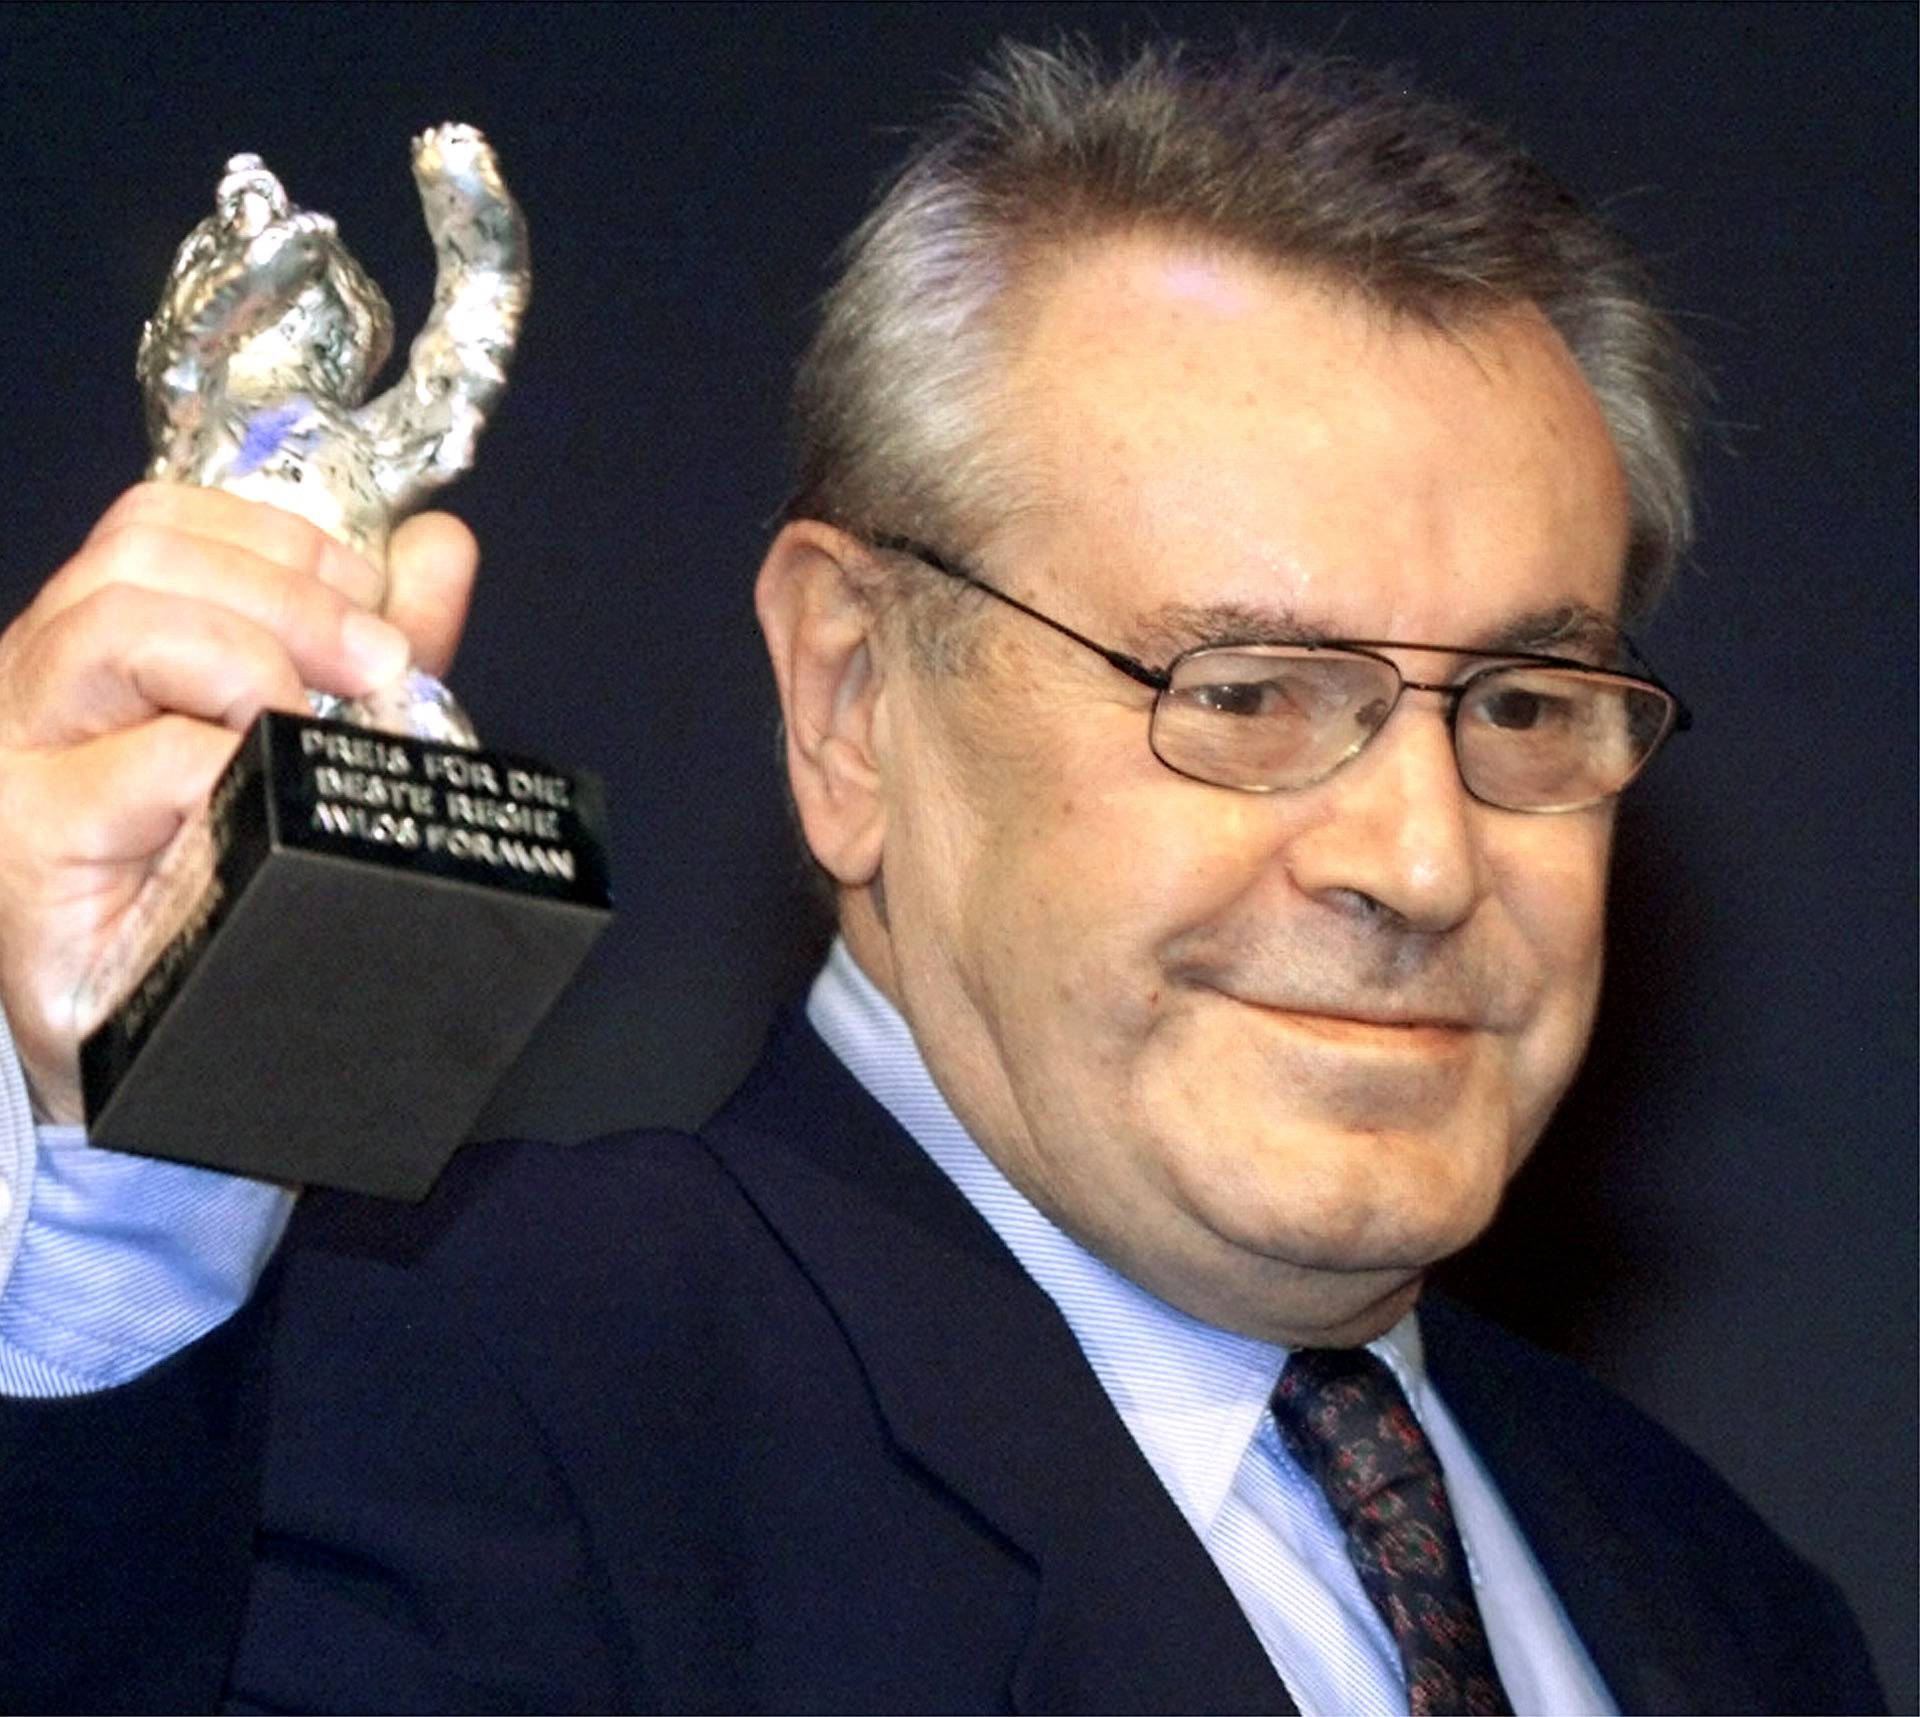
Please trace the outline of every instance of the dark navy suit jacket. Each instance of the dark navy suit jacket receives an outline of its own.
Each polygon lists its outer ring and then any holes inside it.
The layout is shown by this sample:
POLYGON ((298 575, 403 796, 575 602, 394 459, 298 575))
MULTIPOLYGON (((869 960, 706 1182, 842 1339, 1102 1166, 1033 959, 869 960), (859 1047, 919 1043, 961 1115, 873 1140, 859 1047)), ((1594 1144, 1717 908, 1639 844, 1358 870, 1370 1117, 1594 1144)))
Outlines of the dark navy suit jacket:
MULTIPOLYGON (((131 1386, 80 1402, 11 1405, 0 1422, 0 1694, 13 1708, 147 1708, 1284 1711, 1292 1708, 1233 1598, 1124 1430, 1055 1310, 976 1214, 801 1022, 789 1023, 747 1086, 698 1138, 641 1134, 573 1148, 515 1146, 469 1149, 424 1208, 324 1196, 308 1199, 260 1293, 226 1328, 131 1386)), ((1502 1491, 1615 1697, 1626 1711, 1822 1711, 1878 1708, 1863 1643, 1831 1586, 1789 1551, 1688 1452, 1576 1371, 1438 1302, 1422 1313, 1431 1374, 1502 1491)))

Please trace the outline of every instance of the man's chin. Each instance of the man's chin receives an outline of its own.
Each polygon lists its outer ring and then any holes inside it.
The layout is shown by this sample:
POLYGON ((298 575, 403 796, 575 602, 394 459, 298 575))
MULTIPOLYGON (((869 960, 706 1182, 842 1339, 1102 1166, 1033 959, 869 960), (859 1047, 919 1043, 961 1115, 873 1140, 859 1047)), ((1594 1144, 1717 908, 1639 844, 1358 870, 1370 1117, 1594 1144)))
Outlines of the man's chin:
POLYGON ((1497 1212, 1506 1177, 1495 1164, 1486 1164, 1480 1173, 1463 1173, 1457 1157, 1424 1172, 1419 1164, 1380 1163, 1376 1154, 1362 1168, 1345 1173, 1328 1158, 1340 1147, 1329 1142, 1328 1155, 1302 1164, 1298 1172, 1266 1178, 1259 1190, 1199 1204, 1195 1213, 1234 1249, 1293 1269, 1345 1275, 1405 1275, 1425 1271, 1468 1246, 1486 1230, 1497 1212))
POLYGON ((1215 1273, 1195 1283, 1192 1297, 1163 1292, 1163 1296, 1202 1321, 1288 1347, 1358 1345, 1374 1338, 1405 1316, 1416 1304, 1426 1273, 1421 1267, 1337 1268, 1242 1256, 1240 1271, 1215 1273))

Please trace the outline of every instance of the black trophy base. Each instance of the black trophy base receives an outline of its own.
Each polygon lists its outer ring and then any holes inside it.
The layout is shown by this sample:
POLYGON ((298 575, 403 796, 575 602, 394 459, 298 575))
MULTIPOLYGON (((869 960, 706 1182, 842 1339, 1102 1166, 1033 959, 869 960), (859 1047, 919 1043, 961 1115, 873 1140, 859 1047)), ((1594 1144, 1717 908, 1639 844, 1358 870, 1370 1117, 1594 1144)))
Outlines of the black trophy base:
POLYGON ((405 1200, 424 1197, 529 1035, 575 972, 609 916, 602 809, 597 781, 519 757, 424 744, 325 721, 269 713, 251 728, 210 802, 214 873, 183 915, 185 926, 81 1050, 90 1143, 286 1183, 333 1187, 405 1200))

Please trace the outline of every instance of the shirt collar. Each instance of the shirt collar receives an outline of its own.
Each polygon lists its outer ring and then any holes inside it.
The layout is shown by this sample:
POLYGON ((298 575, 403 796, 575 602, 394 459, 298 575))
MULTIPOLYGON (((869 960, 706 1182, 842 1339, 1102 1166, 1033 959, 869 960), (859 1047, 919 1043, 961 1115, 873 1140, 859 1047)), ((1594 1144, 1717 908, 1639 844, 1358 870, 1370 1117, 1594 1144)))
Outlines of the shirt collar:
MULTIPOLYGON (((807 1017, 827 1045, 965 1196, 1063 1315, 1099 1381, 1174 1501, 1203 1540, 1208 1535, 1264 1414, 1288 1351, 1282 1347, 1201 1323, 1132 1283, 1060 1229, 1013 1185, 958 1121, 933 1080, 906 1021, 837 938, 808 998, 807 1017)), ((1417 1325, 1411 1315, 1370 1345, 1393 1369, 1417 1414, 1423 1417, 1424 1375, 1417 1325)))

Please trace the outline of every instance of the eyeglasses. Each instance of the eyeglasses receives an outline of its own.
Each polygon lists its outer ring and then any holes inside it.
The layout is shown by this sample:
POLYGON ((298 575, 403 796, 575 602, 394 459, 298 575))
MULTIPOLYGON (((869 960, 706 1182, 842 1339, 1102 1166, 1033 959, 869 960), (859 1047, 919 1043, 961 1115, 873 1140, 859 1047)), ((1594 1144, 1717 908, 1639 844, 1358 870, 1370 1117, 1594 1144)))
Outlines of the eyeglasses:
MULTIPOLYGON (((1292 791, 1316 785, 1359 754, 1386 724, 1406 690, 1424 691, 1445 699, 1457 766, 1466 791, 1482 803, 1517 812, 1567 812, 1600 804, 1628 787, 1669 735, 1691 725, 1687 708, 1649 672, 1630 674, 1550 655, 1369 639, 1200 646, 1182 653, 1161 670, 1098 643, 1005 592, 960 564, 908 538, 880 535, 872 543, 983 592, 1078 644, 1156 694, 1149 725, 1149 747, 1167 769, 1201 782, 1247 792, 1292 791), (1448 683, 1410 680, 1382 649, 1480 659, 1487 663, 1448 683)), ((1637 664, 1647 666, 1624 635, 1620 641, 1637 664)))

